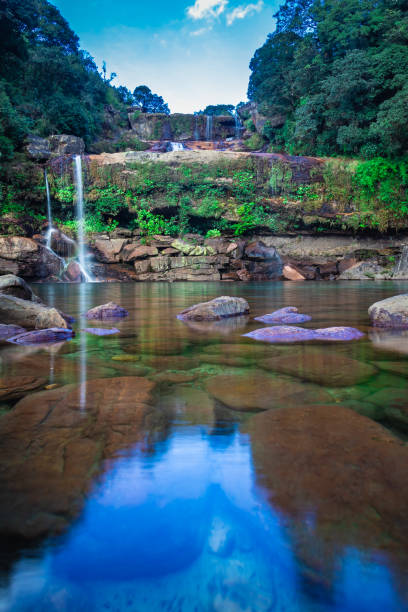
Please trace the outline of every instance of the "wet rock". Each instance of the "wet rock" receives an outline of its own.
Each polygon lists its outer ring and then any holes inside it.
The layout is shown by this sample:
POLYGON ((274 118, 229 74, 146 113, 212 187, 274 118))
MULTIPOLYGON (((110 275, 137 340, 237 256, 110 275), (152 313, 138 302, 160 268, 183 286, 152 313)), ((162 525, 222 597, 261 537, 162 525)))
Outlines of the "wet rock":
POLYGON ((52 275, 58 275, 62 269, 62 262, 58 256, 41 244, 29 238, 18 236, 0 236, 0 274, 13 274, 27 278, 45 278, 52 275))
POLYGON ((47 381, 45 378, 30 376, 8 376, 0 379, 0 401, 16 400, 30 393, 39 389, 45 385, 47 381))
POLYGON ((256 411, 273 409, 283 404, 287 405, 292 402, 310 403, 330 401, 330 396, 323 390, 312 385, 306 385, 282 378, 275 378, 248 370, 247 374, 238 374, 220 375, 209 378, 206 383, 207 390, 214 398, 233 410, 252 412, 256 411))
POLYGON ((217 320, 228 317, 233 317, 249 313, 249 306, 246 300, 242 298, 231 297, 227 296, 221 296, 210 301, 194 305, 186 309, 179 314, 178 317, 183 320, 208 321, 217 320))
POLYGON ((127 263, 132 263, 137 260, 144 259, 157 256, 159 252, 157 247, 153 246, 141 245, 135 246, 131 244, 124 248, 120 258, 127 263))
POLYGON ((269 314, 258 317, 253 320, 264 322, 268 324, 279 323, 287 325, 306 322, 311 320, 313 318, 308 315, 299 314, 297 307, 286 307, 269 314))
POLYGON ((168 370, 172 369, 183 370, 190 370, 195 368, 199 366, 199 360, 191 357, 185 357, 181 355, 175 356, 156 356, 144 357, 143 361, 147 365, 157 370, 168 370))
POLYGON ((373 377, 378 371, 374 366, 356 360, 329 350, 324 350, 312 347, 306 347, 290 354, 263 360, 258 364, 264 369, 285 374, 330 387, 357 385, 373 377))
POLYGON ((286 264, 283 268, 282 274, 283 276, 286 280, 295 281, 302 281, 306 280, 305 276, 292 265, 288 264, 286 264))
POLYGON ((181 239, 177 239, 172 242, 171 247, 187 256, 201 256, 214 255, 216 251, 210 246, 204 246, 193 244, 181 239))
POLYGON ((128 362, 133 362, 141 360, 139 355, 130 354, 122 353, 124 354, 114 355, 112 358, 113 361, 128 362))
POLYGON ((316 564, 329 576, 338 559, 339 551, 349 548, 369 552, 381 549, 382 553, 406 553, 408 542, 408 527, 406 519, 408 492, 405 486, 408 476, 408 447, 378 424, 340 405, 300 407, 267 412, 254 416, 249 423, 254 464, 259 484, 266 493, 274 510, 283 514, 296 554, 304 562, 312 566, 316 564), (311 517, 313 528, 306 519, 307 515, 311 517))
POLYGON ((295 327, 283 326, 277 326, 275 327, 268 327, 260 329, 244 334, 244 337, 246 337, 261 341, 275 343, 283 343, 307 341, 315 339, 315 335, 314 330, 295 327))
POLYGON ((390 274, 386 272, 386 270, 375 261, 363 261, 365 262, 360 262, 348 268, 338 276, 338 280, 365 280, 369 279, 374 280, 379 280, 389 278, 390 274))
POLYGON ((281 263, 279 255, 274 247, 267 247, 264 242, 260 241, 255 241, 248 244, 245 249, 245 256, 249 259, 260 261, 271 260, 277 260, 281 263))
POLYGON ((98 336, 107 336, 117 334, 121 332, 116 328, 85 328, 83 331, 90 334, 98 336))
POLYGON ((194 373, 189 373, 185 371, 179 371, 181 372, 173 371, 164 371, 157 374, 153 375, 154 382, 159 382, 172 384, 176 384, 192 382, 197 378, 198 374, 194 373))
POLYGON ((0 448, 0 533, 9 536, 14 535, 29 538, 52 535, 66 529, 70 521, 79 515, 87 492, 102 463, 145 438, 146 432, 145 417, 151 413, 151 426, 159 432, 160 423, 154 421, 154 412, 150 405, 153 383, 145 378, 130 377, 89 380, 85 386, 72 384, 50 390, 28 395, 17 404, 12 411, 0 418, 0 434, 2 441, 0 448))
POLYGON ((192 331, 202 334, 209 334, 216 333, 223 336, 229 335, 241 330, 244 330, 248 323, 250 317, 241 315, 242 316, 234 316, 227 318, 220 319, 212 321, 199 321, 182 319, 183 323, 192 331))
POLYGON ((64 272, 64 280, 66 280, 70 282, 81 282, 83 279, 81 268, 78 262, 74 261, 71 261, 68 265, 64 272))
POLYGON ((194 425, 197 424, 201 425, 205 424, 209 425, 213 425, 215 420, 214 407, 214 401, 208 394, 203 391, 190 386, 178 385, 177 387, 173 387, 167 391, 160 393, 158 407, 162 410, 171 415, 172 419, 181 419, 194 425))
POLYGON ((4 294, 0 294, 0 322, 8 324, 14 324, 26 328, 44 329, 56 327, 59 328, 70 328, 66 320, 58 310, 54 308, 49 308, 41 304, 4 294))
POLYGON ((51 246, 52 250, 60 256, 64 258, 74 257, 76 255, 77 247, 75 241, 70 238, 60 231, 54 230, 51 235, 51 246))
POLYGON ((394 296, 375 303, 369 308, 368 312, 372 325, 377 327, 396 328, 408 328, 408 294, 404 294, 402 295, 394 296))
POLYGON ((401 388, 390 387, 386 387, 370 395, 366 398, 370 403, 374 404, 380 408, 384 419, 386 419, 399 429, 404 431, 408 431, 408 384, 403 384, 401 388))
POLYGON ((40 301, 38 297, 34 293, 30 287, 23 279, 11 274, 0 276, 0 293, 2 293, 23 299, 33 301, 39 303, 40 301))
POLYGON ((278 326, 259 329, 244 335, 244 337, 248 337, 256 340, 273 343, 286 343, 316 340, 317 341, 349 341, 361 339, 365 334, 354 328, 344 327, 323 328, 314 330, 301 328, 293 326, 278 326))
POLYGON ((75 333, 70 329, 50 328, 48 329, 41 329, 34 331, 25 331, 25 332, 10 338, 7 341, 11 343, 24 345, 37 344, 57 343, 72 339, 75 333))
POLYGON ((98 261, 105 263, 116 263, 120 261, 120 254, 123 248, 128 242, 128 240, 124 238, 108 239, 103 239, 101 238, 96 240, 94 244, 95 256, 98 261))
POLYGON ((7 340, 7 339, 25 332, 26 331, 25 329, 21 327, 16 325, 12 325, 0 324, 0 340, 7 340))
POLYGON ((108 303, 103 305, 97 306, 91 309, 85 314, 88 319, 103 319, 120 318, 127 317, 129 313, 123 308, 113 302, 108 303))

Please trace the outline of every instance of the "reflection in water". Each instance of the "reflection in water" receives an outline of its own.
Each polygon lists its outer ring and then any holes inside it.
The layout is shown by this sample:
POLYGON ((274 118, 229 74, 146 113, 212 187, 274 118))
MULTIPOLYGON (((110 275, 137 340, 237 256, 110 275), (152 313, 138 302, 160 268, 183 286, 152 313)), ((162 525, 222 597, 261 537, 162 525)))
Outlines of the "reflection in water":
MULTIPOLYGON (((404 544, 408 448, 379 425, 355 412, 401 427, 405 424, 408 358, 368 339, 344 345, 278 347, 253 343, 241 335, 260 326, 251 319, 223 334, 217 326, 193 331, 175 317, 187 305, 224 294, 225 284, 139 284, 125 285, 38 286, 38 291, 46 302, 53 291, 55 306, 77 318, 77 337, 51 352, 41 347, 8 346, 1 350, 4 377, 24 373, 54 380, 59 388, 25 396, 0 421, 0 531, 3 548, 0 588, 0 610, 106 610, 206 612, 361 612, 405 610, 408 599, 403 577, 408 563, 404 544), (128 319, 115 322, 121 334, 105 337, 86 335, 79 314, 111 299, 130 311, 128 319), (224 382, 239 377, 243 399, 264 393, 261 387, 254 389, 256 380, 294 399, 257 415, 235 410, 237 398, 224 382), (391 410, 384 399, 383 388, 393 402, 391 410)), ((392 283, 304 284, 229 284, 229 294, 247 298, 254 317, 294 304, 313 317, 313 326, 350 325, 366 331, 368 305, 398 291, 392 283)))
POLYGON ((373 329, 369 331, 369 337, 375 346, 381 349, 398 352, 404 354, 408 354, 408 330, 398 329, 393 330, 391 329, 373 329))

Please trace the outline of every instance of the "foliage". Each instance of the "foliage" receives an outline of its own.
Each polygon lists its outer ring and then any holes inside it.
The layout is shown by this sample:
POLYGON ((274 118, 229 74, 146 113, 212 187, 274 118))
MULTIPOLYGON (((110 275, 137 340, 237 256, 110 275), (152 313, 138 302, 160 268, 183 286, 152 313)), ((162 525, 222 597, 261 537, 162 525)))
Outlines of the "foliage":
POLYGON ((216 105, 209 105, 203 110, 199 111, 194 114, 200 115, 215 116, 219 116, 234 115, 235 106, 231 104, 218 104, 216 105))
POLYGON ((383 156, 401 156, 407 151, 408 135, 405 128, 408 118, 407 96, 408 58, 408 4, 402 0, 303 0, 286 0, 277 13, 277 26, 264 45, 257 50, 250 64, 251 74, 248 93, 249 98, 258 103, 259 109, 269 121, 264 132, 274 147, 295 153, 326 155, 338 154, 368 158, 383 156))
POLYGON ((135 225, 141 230, 142 234, 148 236, 157 234, 174 235, 178 235, 177 219, 175 217, 168 219, 161 215, 156 214, 152 212, 150 203, 146 200, 142 198, 136 210, 137 219, 135 225))
POLYGON ((167 115, 170 114, 170 111, 167 103, 165 103, 162 97, 156 94, 153 94, 149 87, 145 85, 141 85, 136 87, 133 93, 133 98, 135 103, 143 112, 152 113, 162 113, 167 115))
POLYGON ((216 238, 221 236, 221 231, 218 229, 209 229, 206 234, 206 238, 216 238))

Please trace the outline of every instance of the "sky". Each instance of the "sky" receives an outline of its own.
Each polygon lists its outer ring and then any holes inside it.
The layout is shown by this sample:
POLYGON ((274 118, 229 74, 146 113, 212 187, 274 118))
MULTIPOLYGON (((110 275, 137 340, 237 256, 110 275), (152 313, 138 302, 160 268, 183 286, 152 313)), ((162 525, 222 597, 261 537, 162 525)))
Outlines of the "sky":
POLYGON ((108 72, 116 72, 118 76, 112 84, 127 86, 132 92, 137 85, 148 85, 153 92, 163 96, 172 112, 193 112, 203 109, 209 104, 235 104, 246 99, 249 74, 249 63, 256 49, 264 43, 269 32, 273 31, 275 22, 273 18, 281 0, 157 0, 155 2, 132 0, 51 0, 79 36, 81 47, 90 53, 99 67, 106 61, 108 72))

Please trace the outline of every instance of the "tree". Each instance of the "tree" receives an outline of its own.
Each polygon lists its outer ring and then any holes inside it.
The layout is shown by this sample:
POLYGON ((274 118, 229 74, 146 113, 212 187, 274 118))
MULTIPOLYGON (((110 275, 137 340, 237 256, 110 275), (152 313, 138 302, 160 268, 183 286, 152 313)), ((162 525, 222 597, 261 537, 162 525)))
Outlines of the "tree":
POLYGON ((216 105, 208 105, 203 111, 199 111, 197 114, 207 115, 212 116, 220 116, 233 115, 235 110, 235 106, 231 104, 220 104, 216 105))
POLYGON ((133 97, 136 104, 143 112, 150 113, 156 113, 171 114, 167 103, 165 103, 162 97, 152 93, 149 87, 145 85, 141 85, 136 87, 133 93, 133 97))

